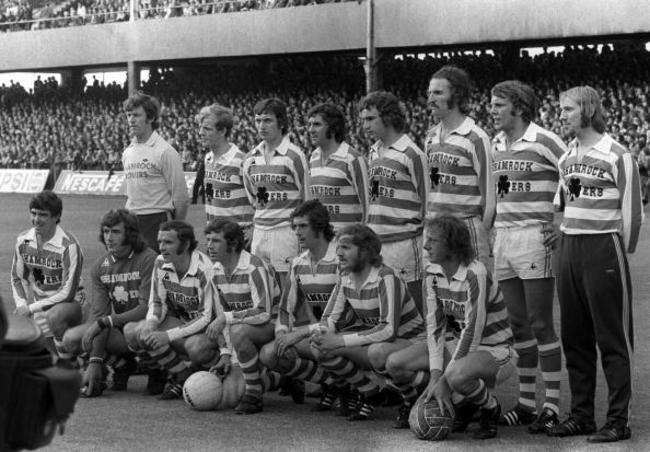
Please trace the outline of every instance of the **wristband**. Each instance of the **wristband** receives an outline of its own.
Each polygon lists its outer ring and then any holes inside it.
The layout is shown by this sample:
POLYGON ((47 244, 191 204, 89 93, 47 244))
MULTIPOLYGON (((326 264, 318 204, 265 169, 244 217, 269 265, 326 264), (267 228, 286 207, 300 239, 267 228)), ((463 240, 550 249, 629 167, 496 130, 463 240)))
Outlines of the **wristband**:
POLYGON ((89 358, 89 363, 92 364, 94 363, 103 364, 104 360, 102 357, 94 356, 89 358))

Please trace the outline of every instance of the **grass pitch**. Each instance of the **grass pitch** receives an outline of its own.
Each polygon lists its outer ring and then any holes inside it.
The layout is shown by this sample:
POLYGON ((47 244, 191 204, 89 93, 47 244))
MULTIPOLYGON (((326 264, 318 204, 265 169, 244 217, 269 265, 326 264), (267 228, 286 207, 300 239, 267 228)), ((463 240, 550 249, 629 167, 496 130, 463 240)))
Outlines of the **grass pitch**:
MULTIPOLYGON (((192 411, 181 401, 165 402, 141 395, 146 379, 142 376, 131 377, 128 391, 123 393, 106 392, 98 399, 80 399, 63 435, 55 438, 46 451, 232 451, 404 451, 433 450, 460 451, 478 449, 493 451, 606 450, 648 450, 650 442, 650 396, 645 385, 650 374, 650 308, 647 302, 650 297, 650 279, 646 276, 650 265, 650 238, 647 225, 642 230, 640 243, 636 253, 630 257, 634 289, 635 341, 636 347, 631 429, 633 439, 611 445, 593 445, 586 442, 584 437, 557 439, 539 435, 529 435, 524 427, 500 429, 497 439, 482 441, 472 440, 469 434, 452 434, 443 443, 419 442, 409 430, 394 430, 391 424, 397 408, 381 408, 375 414, 374 420, 353 424, 330 413, 310 413, 309 408, 316 401, 308 398, 305 405, 294 405, 289 398, 278 397, 274 392, 266 397, 264 412, 253 416, 236 416, 231 411, 203 412, 192 411)), ((104 251, 98 240, 99 222, 106 210, 124 206, 125 197, 65 196, 61 225, 79 238, 84 254, 84 278, 88 280, 88 268, 104 251)), ((9 311, 13 309, 9 275, 15 239, 18 233, 30 227, 28 211, 29 195, 0 195, 0 275, 0 293, 9 311)), ((497 389, 496 395, 505 410, 516 402, 517 380, 515 375, 497 389)), ((199 241, 204 242, 202 229, 206 221, 202 205, 192 206, 187 219, 195 226, 199 241)), ((606 384, 600 372, 597 397, 597 422, 602 425, 606 403, 606 384)), ((568 412, 569 394, 566 374, 563 370, 561 412, 568 412)), ((538 380, 538 394, 543 394, 542 386, 538 380)), ((559 321, 555 320, 559 335, 559 321)))

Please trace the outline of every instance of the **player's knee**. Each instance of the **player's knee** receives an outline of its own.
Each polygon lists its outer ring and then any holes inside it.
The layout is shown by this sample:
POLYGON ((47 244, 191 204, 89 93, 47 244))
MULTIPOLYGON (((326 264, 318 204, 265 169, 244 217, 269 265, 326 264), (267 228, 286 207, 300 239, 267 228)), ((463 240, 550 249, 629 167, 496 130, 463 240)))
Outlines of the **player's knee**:
POLYGON ((531 328, 532 332, 538 343, 546 344, 557 340, 552 322, 550 323, 541 318, 531 318, 531 328))
POLYGON ((401 374, 404 370, 405 364, 403 360, 398 353, 392 353, 386 358, 385 365, 386 370, 391 376, 395 376, 401 374))
POLYGON ((125 340, 128 346, 135 349, 139 348, 139 336, 141 328, 139 322, 131 322, 126 324, 123 328, 123 332, 125 340))
POLYGON ((275 350, 275 341, 271 341, 273 342, 268 343, 262 347, 259 353, 259 358, 263 365, 267 366, 271 369, 275 369, 278 364, 278 357, 275 350))
POLYGON ((57 311, 53 312, 47 311, 46 318, 50 329, 55 338, 62 338, 67 328, 67 323, 62 315, 57 311))
POLYGON ((249 334, 250 330, 248 326, 243 324, 235 324, 230 326, 230 338, 232 343, 235 348, 239 347, 247 338, 249 334))
POLYGON ((462 394, 467 394, 468 386, 475 378, 471 378, 464 370, 462 365, 458 365, 456 362, 446 369, 444 374, 450 388, 454 391, 458 392, 462 394))
POLYGON ((382 370, 385 368, 387 357, 387 353, 386 349, 385 344, 382 343, 378 344, 372 344, 368 349, 368 359, 373 368, 378 370, 382 370))
POLYGON ((201 365, 211 361, 217 351, 215 346, 207 337, 200 335, 190 337, 186 340, 184 346, 189 359, 194 364, 201 365))
POLYGON ((65 349, 67 353, 70 353, 74 355, 78 355, 82 352, 81 347, 81 337, 77 335, 73 334, 72 330, 69 329, 63 334, 62 341, 65 349))

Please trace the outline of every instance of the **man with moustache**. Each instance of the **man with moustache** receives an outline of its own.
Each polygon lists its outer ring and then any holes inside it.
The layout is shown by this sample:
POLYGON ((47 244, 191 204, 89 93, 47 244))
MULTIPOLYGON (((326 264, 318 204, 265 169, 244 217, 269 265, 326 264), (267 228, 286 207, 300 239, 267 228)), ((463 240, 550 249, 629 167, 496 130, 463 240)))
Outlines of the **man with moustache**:
POLYGON ((468 228, 476 258, 489 268, 489 258, 490 254, 489 235, 494 220, 496 200, 492 170, 492 160, 489 137, 467 114, 469 110, 470 90, 470 78, 464 70, 453 66, 445 66, 433 74, 429 84, 428 95, 428 104, 439 123, 431 129, 426 139, 425 146, 429 166, 431 185, 427 213, 431 218, 443 214, 452 214, 463 220, 468 228))

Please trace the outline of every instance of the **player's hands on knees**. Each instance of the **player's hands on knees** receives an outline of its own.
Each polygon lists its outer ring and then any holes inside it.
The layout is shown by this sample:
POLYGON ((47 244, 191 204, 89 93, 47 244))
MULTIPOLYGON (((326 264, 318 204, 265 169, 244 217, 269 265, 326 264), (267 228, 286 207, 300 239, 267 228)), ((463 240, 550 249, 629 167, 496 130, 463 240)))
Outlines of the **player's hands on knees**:
POLYGON ((101 332, 101 329, 97 323, 98 322, 92 322, 85 332, 82 338, 82 350, 89 353, 92 349, 93 343, 94 338, 101 332))
POLYGON ((227 354, 222 354, 219 360, 215 365, 211 367, 209 371, 217 375, 222 378, 226 377, 230 371, 232 367, 231 355, 227 354))
POLYGON ((317 336, 315 343, 315 348, 324 353, 331 352, 345 346, 344 340, 342 336, 333 332, 326 332, 328 333, 321 334, 317 336))
POLYGON ((28 306, 18 306, 14 311, 14 315, 28 317, 32 316, 32 312, 30 310, 28 306))
POLYGON ((102 394, 104 388, 103 385, 103 371, 101 363, 89 363, 82 381, 82 389, 84 397, 96 397, 102 394))
POLYGON ((542 233, 544 237, 543 242, 544 246, 554 249, 556 245, 556 243, 560 236, 560 232, 558 227, 552 223, 545 223, 542 227, 542 233))
POLYGON ((280 357, 294 358, 295 349, 294 345, 302 339, 301 335, 294 332, 287 332, 289 333, 282 334, 276 337, 275 343, 275 347, 276 355, 280 357))
POLYGON ((145 340, 146 345, 152 348, 159 348, 164 346, 170 343, 169 337, 167 333, 163 331, 155 331, 150 334, 145 340))

